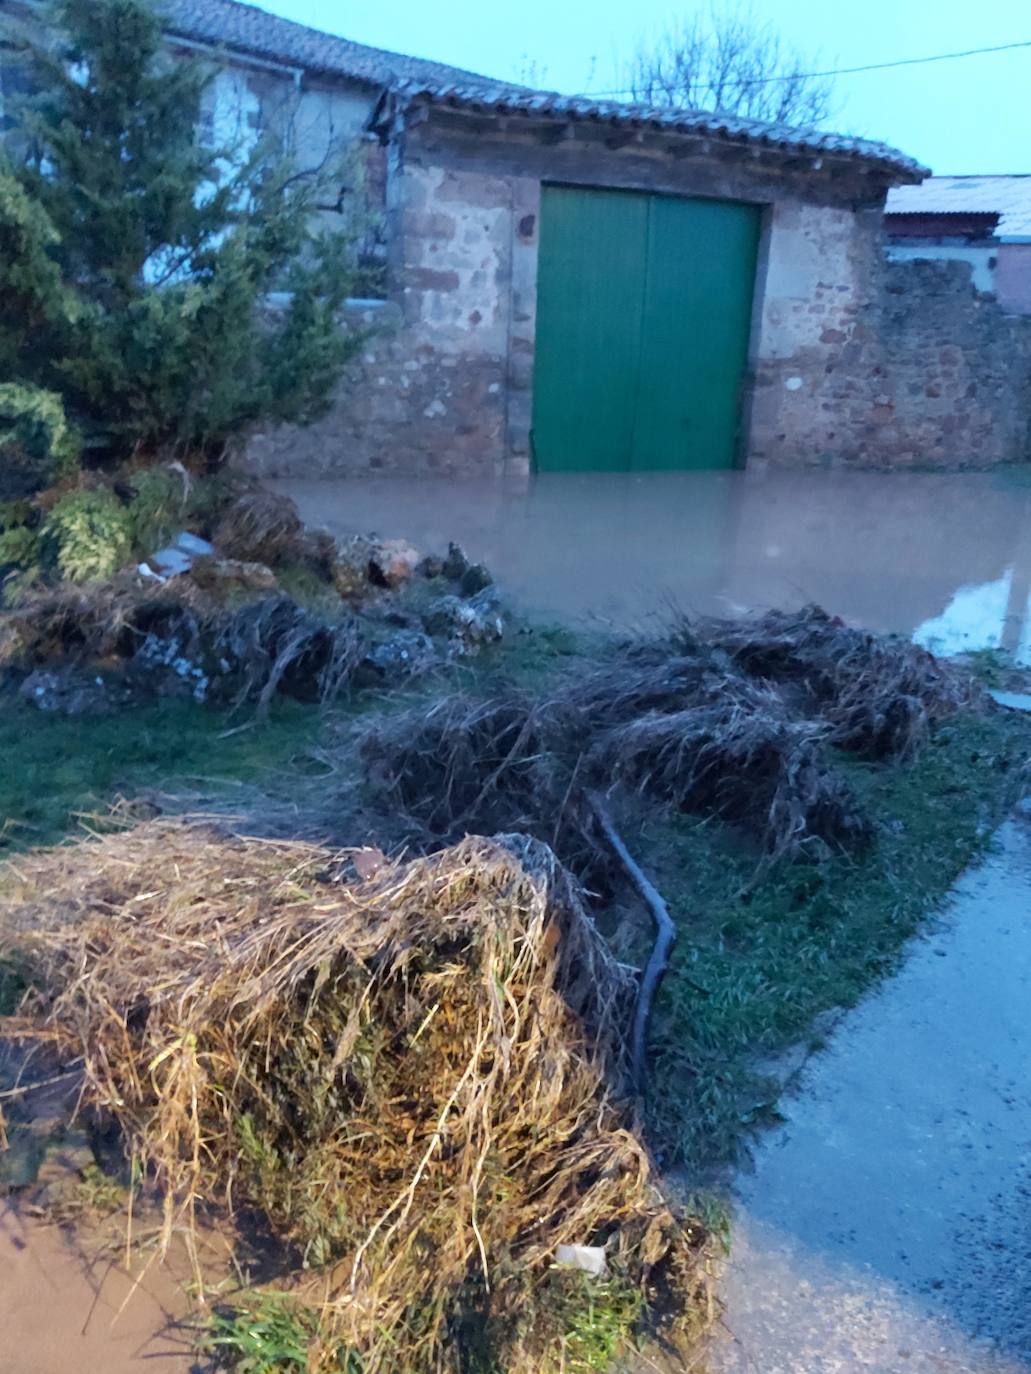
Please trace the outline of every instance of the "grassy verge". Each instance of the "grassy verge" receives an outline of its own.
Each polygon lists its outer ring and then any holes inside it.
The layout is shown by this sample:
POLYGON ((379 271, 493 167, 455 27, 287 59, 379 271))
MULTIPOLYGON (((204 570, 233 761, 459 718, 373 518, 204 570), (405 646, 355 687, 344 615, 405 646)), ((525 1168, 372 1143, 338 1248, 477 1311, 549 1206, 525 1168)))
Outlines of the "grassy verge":
MULTIPOLYGON (((325 718, 320 708, 277 697, 267 718, 259 723, 245 711, 230 719, 224 711, 180 700, 124 709, 110 716, 50 716, 9 696, 0 705, 0 855, 56 842, 78 826, 80 818, 104 813, 116 800, 154 790, 204 793, 205 797, 229 796, 241 784, 261 784, 300 759, 321 735, 325 718)), ((518 632, 503 645, 420 683, 417 692, 429 696, 457 685, 470 688, 489 679, 529 686, 540 684, 584 652, 577 637, 562 629, 546 627, 518 632)), ((395 708, 400 698, 366 693, 357 696, 350 709, 362 713, 395 708)))
POLYGON ((638 843, 669 903, 681 935, 656 1013, 650 1109, 655 1134, 696 1176, 735 1159, 750 1131, 775 1117, 781 1078, 757 1066, 801 1042, 816 1044, 820 1015, 849 1005, 897 963, 905 943, 967 865, 982 853, 994 828, 1021 793, 1031 744, 1031 718, 1000 712, 986 717, 960 718, 938 732, 913 765, 863 765, 842 756, 840 763, 878 827, 876 844, 862 859, 779 866, 757 880, 755 854, 722 828, 686 817, 646 824, 638 843))
POLYGON ((225 714, 186 702, 170 702, 124 710, 112 716, 92 717, 45 716, 31 706, 7 701, 0 713, 0 756, 5 760, 0 775, 0 853, 56 842, 76 826, 82 816, 104 812, 120 796, 133 796, 149 789, 197 788, 209 795, 228 794, 242 782, 256 782, 272 770, 283 767, 318 736, 319 710, 291 702, 277 702, 267 722, 238 730, 239 721, 228 721, 225 714))

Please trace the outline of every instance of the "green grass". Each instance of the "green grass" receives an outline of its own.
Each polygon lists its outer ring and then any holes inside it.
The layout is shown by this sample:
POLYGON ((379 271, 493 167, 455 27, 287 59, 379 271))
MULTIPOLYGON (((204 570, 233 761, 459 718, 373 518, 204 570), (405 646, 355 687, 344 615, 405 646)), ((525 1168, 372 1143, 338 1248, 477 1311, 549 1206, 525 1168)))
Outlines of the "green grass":
POLYGON ((202 1352, 213 1357, 217 1368, 234 1371, 238 1374, 311 1374, 316 1370, 332 1371, 336 1374, 360 1374, 361 1364, 358 1357, 343 1350, 328 1352, 319 1349, 319 1311, 284 1294, 265 1292, 250 1295, 233 1308, 213 1313, 199 1345, 202 1352))
MULTIPOLYGON (((209 797, 230 796, 241 783, 259 784, 300 757, 318 738, 325 718, 319 708, 279 698, 265 721, 257 721, 245 711, 229 719, 224 711, 178 700, 128 708, 108 716, 85 715, 74 717, 45 714, 7 694, 0 701, 0 855, 56 842, 78 826, 81 817, 104 813, 119 797, 130 797, 149 790, 198 791, 209 797)), ((405 692, 361 694, 343 708, 348 714, 403 707, 419 695, 431 696, 447 689, 488 690, 498 682, 538 687, 585 650, 577 637, 559 628, 516 631, 503 644, 444 669, 405 692)))
POLYGON ((1021 792, 1031 745, 1031 721, 1012 712, 962 719, 941 730, 912 766, 870 765, 840 759, 878 829, 876 845, 860 859, 780 866, 757 878, 756 855, 721 828, 686 817, 649 822, 638 841, 681 932, 655 1011, 650 1116, 655 1138, 699 1175, 736 1159, 751 1130, 775 1119, 780 1080, 755 1066, 801 1042, 818 1040, 812 1029, 822 1012, 852 1005, 871 984, 895 967, 905 942, 943 898, 961 871, 984 851, 992 831, 1021 792))
POLYGON ((318 709, 291 702, 277 703, 267 723, 227 720, 225 713, 184 701, 126 709, 109 716, 69 717, 43 714, 30 705, 6 700, 0 713, 0 818, 0 853, 56 842, 77 825, 79 816, 105 812, 116 799, 150 789, 198 790, 209 796, 230 795, 241 782, 255 783, 272 770, 283 768, 316 738, 321 717, 318 709))
POLYGON ((562 1302, 564 1333, 560 1339, 561 1352, 557 1366, 567 1374, 603 1374, 612 1369, 614 1359, 629 1342, 642 1311, 642 1296, 639 1289, 619 1278, 593 1279, 585 1275, 571 1275, 562 1302))

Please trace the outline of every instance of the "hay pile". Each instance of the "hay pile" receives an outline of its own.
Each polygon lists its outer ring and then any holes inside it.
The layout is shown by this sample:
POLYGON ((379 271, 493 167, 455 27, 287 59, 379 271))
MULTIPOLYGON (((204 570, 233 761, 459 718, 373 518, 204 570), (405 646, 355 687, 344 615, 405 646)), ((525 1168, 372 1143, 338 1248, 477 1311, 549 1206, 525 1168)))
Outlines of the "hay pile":
POLYGON ((701 1233, 677 1224, 652 1185, 650 1163, 621 1099, 634 980, 612 957, 582 905, 579 891, 547 847, 522 835, 470 840, 436 855, 354 878, 347 858, 318 847, 246 840, 165 820, 122 834, 20 858, 0 918, 4 942, 21 950, 36 971, 27 1008, 85 1068, 88 1098, 119 1118, 135 1151, 165 1191, 167 1233, 203 1203, 261 1206, 277 1231, 323 1271, 325 1349, 357 1352, 363 1374, 465 1370, 471 1330, 485 1331, 498 1371, 560 1369, 543 1304, 558 1244, 606 1245, 610 1269, 647 1289, 674 1293, 680 1309, 695 1307, 701 1233))
POLYGON ((109 693, 120 687, 122 699, 135 688, 141 697, 191 694, 196 700, 235 705, 251 700, 264 709, 278 691, 303 700, 333 701, 345 688, 370 649, 357 616, 348 610, 332 618, 316 615, 279 591, 231 605, 192 580, 177 579, 162 587, 125 572, 106 582, 80 586, 70 583, 32 591, 2 616, 9 642, 4 658, 26 671, 41 668, 78 675, 107 671, 109 693))
POLYGON ((592 884, 602 881, 607 846, 600 845, 587 795, 591 790, 646 794, 656 803, 730 822, 755 840, 767 861, 863 847, 872 835, 850 786, 827 753, 828 726, 820 721, 793 718, 776 692, 679 656, 668 664, 631 661, 584 676, 541 701, 525 693, 512 693, 485 701, 460 695, 380 721, 363 732, 359 745, 366 776, 383 806, 407 817, 431 837, 452 840, 469 831, 520 827, 548 840, 572 868, 592 884))

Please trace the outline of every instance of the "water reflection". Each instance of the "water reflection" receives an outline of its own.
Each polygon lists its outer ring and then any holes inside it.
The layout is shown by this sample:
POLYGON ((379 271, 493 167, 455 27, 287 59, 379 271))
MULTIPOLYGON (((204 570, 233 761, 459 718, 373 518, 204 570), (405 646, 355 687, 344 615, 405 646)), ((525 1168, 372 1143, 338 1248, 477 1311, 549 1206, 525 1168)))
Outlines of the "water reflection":
POLYGON ((963 587, 958 590, 943 613, 920 624, 914 632, 913 639, 919 644, 937 654, 948 656, 975 650, 1002 648, 1013 581, 1013 569, 1009 568, 1003 578, 977 586, 963 587))
POLYGON ((535 617, 573 621, 599 618, 618 625, 633 624, 670 601, 701 614, 733 614, 770 607, 792 608, 814 600, 849 621, 880 631, 911 633, 944 652, 1002 647, 1031 660, 1028 598, 1031 593, 1031 487, 1021 475, 755 471, 740 473, 549 475, 518 482, 398 479, 307 480, 277 483, 296 498, 306 519, 327 524, 338 534, 374 529, 438 549, 455 538, 490 565, 512 601, 535 617))

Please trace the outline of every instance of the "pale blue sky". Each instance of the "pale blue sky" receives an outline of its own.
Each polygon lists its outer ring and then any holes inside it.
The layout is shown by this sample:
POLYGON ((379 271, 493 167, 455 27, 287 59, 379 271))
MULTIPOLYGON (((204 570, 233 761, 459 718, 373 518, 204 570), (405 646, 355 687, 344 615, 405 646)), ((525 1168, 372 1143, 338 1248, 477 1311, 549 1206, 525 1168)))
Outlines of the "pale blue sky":
MULTIPOLYGON (((265 9, 357 41, 440 60, 504 79, 526 79, 527 63, 534 62, 540 85, 565 91, 608 90, 623 84, 621 66, 643 35, 693 8, 670 0, 418 0, 363 0, 258 0, 265 9)), ((834 123, 838 130, 888 141, 942 173, 1031 172, 1031 47, 1020 51, 838 78, 839 113, 834 123)), ((1031 4, 1026 0, 997 0, 982 6, 966 0, 753 0, 756 15, 775 21, 785 38, 829 67, 850 66, 1031 39, 1031 4)))

